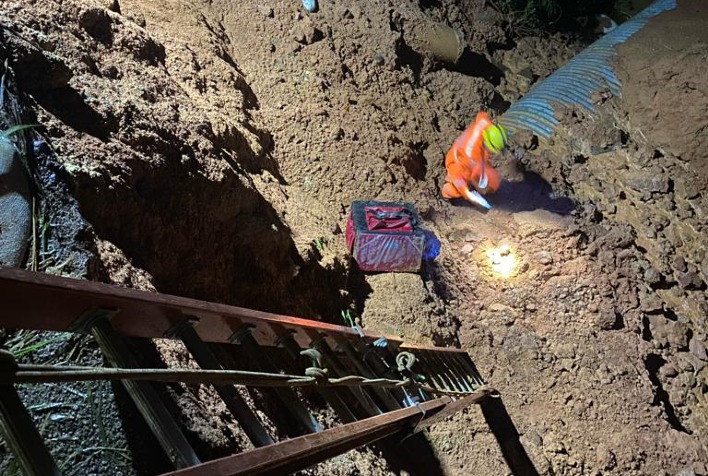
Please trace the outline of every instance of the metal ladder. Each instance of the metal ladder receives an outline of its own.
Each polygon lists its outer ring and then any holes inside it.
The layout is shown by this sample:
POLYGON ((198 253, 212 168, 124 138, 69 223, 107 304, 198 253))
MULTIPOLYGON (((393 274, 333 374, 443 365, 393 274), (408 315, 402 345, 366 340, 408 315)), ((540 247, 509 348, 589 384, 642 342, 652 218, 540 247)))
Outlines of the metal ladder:
MULTIPOLYGON (((230 344, 248 363, 236 370, 262 375, 318 375, 312 387, 336 413, 343 425, 325 429, 290 385, 265 385, 259 390, 283 407, 288 421, 286 439, 277 442, 232 384, 220 381, 213 386, 256 449, 202 463, 147 376, 120 379, 174 467, 174 475, 227 474, 285 474, 305 468, 333 456, 393 435, 406 437, 470 405, 481 402, 493 392, 486 387, 468 353, 455 349, 408 345, 395 338, 353 328, 202 301, 19 270, 0 268, 0 328, 89 333, 95 338, 112 369, 144 369, 128 343, 131 337, 180 339, 202 369, 225 373, 234 369, 210 347, 211 343, 230 344), (355 377, 362 384, 331 385, 329 379, 344 381, 355 377)), ((46 370, 53 379, 62 369, 42 369, 17 363, 9 352, 0 352, 0 430, 26 475, 59 475, 59 470, 16 391, 15 384, 42 381, 37 371, 46 370)))

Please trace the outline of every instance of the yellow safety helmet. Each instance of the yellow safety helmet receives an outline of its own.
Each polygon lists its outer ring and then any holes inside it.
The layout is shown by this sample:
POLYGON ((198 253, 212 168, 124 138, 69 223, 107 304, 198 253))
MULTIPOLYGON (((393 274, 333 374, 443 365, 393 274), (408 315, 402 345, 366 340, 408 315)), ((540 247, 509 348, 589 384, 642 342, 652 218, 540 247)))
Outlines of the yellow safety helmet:
POLYGON ((485 146, 493 153, 498 153, 505 147, 508 140, 506 129, 501 125, 497 125, 491 124, 483 130, 483 137, 485 146))

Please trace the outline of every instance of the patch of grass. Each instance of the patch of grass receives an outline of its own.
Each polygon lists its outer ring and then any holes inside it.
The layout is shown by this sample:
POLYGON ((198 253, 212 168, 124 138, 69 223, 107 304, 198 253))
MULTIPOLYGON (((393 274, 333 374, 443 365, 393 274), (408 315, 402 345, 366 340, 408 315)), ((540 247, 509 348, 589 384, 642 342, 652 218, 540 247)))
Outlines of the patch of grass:
POLYGON ((55 334, 50 337, 46 337, 46 333, 41 331, 21 330, 8 339, 7 343, 9 350, 16 358, 20 358, 57 342, 66 342, 72 334, 64 333, 55 334))
POLYGON ((95 446, 78 449, 69 455, 59 465, 59 471, 65 471, 70 468, 71 472, 66 472, 66 474, 72 474, 81 475, 86 474, 85 469, 82 467, 89 462, 93 457, 102 453, 106 453, 115 457, 122 459, 126 462, 130 462, 131 458, 130 453, 127 449, 115 447, 95 446), (81 457, 83 457, 82 461, 74 465, 75 460, 81 457))
POLYGON ((17 460, 12 456, 3 474, 6 476, 22 476, 22 472, 19 464, 17 460))
POLYGON ((355 323, 355 317, 350 309, 345 309, 340 312, 342 319, 346 325, 350 327, 354 327, 355 323))

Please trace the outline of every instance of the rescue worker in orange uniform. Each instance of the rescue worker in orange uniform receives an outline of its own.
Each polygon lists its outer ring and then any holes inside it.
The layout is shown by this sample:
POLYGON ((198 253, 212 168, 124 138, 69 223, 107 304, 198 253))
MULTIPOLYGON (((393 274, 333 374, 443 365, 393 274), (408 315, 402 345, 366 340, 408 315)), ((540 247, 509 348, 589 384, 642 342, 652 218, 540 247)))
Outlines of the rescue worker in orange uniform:
POLYGON ((505 128, 492 122, 490 116, 485 112, 479 112, 474 122, 456 139, 446 155, 445 162, 447 173, 442 192, 444 199, 464 198, 487 209, 493 208, 482 195, 497 190, 501 180, 497 171, 491 166, 490 159, 491 154, 499 153, 506 145, 508 140, 505 128))

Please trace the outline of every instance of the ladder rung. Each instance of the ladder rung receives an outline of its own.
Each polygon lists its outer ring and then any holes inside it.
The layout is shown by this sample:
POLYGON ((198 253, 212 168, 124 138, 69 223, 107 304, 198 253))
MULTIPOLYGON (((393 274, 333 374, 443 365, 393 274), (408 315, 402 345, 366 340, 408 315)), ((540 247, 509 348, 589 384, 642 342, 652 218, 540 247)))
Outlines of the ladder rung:
MULTIPOLYGON (((344 401, 341 394, 346 389, 335 389, 324 387, 318 387, 318 391, 332 407, 337 415, 343 422, 348 423, 354 422, 358 419, 352 412, 349 407, 344 401)), ((278 338, 278 344, 285 348, 295 363, 301 358, 301 349, 293 337, 291 332, 286 331, 278 338)))
MULTIPOLYGON (((148 381, 122 380, 121 382, 152 430, 168 457, 176 468, 183 468, 201 463, 199 459, 179 428, 173 417, 162 402, 156 389, 148 381)), ((91 333, 98 343, 110 365, 120 368, 140 368, 136 360, 126 346, 122 336, 117 333, 112 327, 108 319, 115 311, 97 310, 80 317, 78 322, 91 333)))
MULTIPOLYGON (((274 443, 273 439, 239 393, 234 385, 213 385, 216 391, 222 399, 229 410, 234 416, 252 443, 257 447, 268 445, 274 443)), ((173 336, 181 339, 200 367, 204 369, 223 370, 222 366, 207 344, 201 340, 189 320, 185 320, 176 326, 171 333, 173 336)))
MULTIPOLYGON (((24 474, 28 476, 61 476, 60 472, 46 447, 29 414, 12 384, 0 384, 0 432, 22 469, 24 474)), ((14 364, 14 358, 9 363, 3 358, 3 364, 14 364)))
MULTIPOLYGON (((326 363, 326 367, 337 377, 343 377, 350 374, 342 365, 333 351, 327 343, 323 336, 312 343, 312 347, 320 352, 326 363)), ((353 410, 361 412, 367 417, 378 415, 383 413, 364 389, 359 387, 348 387, 349 393, 353 395, 355 404, 353 410)))
MULTIPOLYGON (((338 339, 337 341, 339 346, 344 352, 352 363, 356 368, 359 374, 367 378, 375 378, 379 377, 357 352, 349 342, 343 339, 338 339)), ((386 407, 387 411, 396 410, 402 408, 402 405, 394 398, 389 389, 375 387, 370 388, 382 405, 386 407)))
MULTIPOLYGON (((270 389, 263 389, 264 392, 272 395, 291 411, 293 416, 303 433, 321 432, 323 429, 321 425, 304 405, 300 400, 296 392, 290 387, 278 387, 270 389)), ((235 332, 230 339, 232 343, 241 345, 249 355, 255 367, 264 372, 277 372, 280 370, 255 339, 249 326, 244 326, 235 332)))

